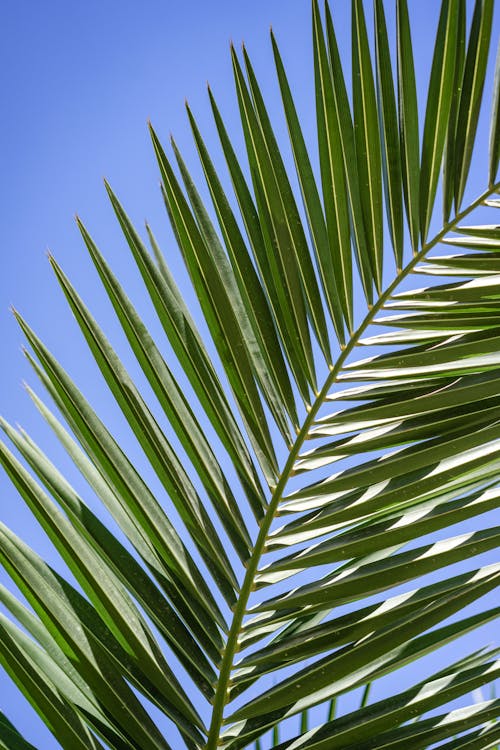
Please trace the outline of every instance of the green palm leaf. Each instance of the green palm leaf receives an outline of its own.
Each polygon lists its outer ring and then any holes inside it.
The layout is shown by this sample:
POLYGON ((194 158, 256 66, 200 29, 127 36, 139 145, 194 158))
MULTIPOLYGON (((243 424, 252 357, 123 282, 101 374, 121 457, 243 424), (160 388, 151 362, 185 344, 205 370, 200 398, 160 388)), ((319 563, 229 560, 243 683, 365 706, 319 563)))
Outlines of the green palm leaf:
MULTIPOLYGON (((25 601, 1 586, 0 662, 64 748, 254 750, 365 750, 383 748, 489 749, 499 741, 497 698, 465 705, 463 697, 500 677, 495 648, 480 649, 414 680, 406 667, 498 618, 500 607, 477 602, 499 586, 500 565, 474 559, 499 547, 500 529, 490 519, 500 506, 500 232, 494 218, 482 226, 473 213, 498 210, 500 135, 498 58, 491 107, 488 164, 476 166, 483 176, 480 195, 464 207, 476 139, 481 132, 480 112, 493 27, 493 2, 477 0, 469 28, 464 1, 442 0, 425 105, 419 112, 411 21, 406 0, 397 1, 393 50, 383 0, 375 0, 373 28, 362 0, 351 0, 351 70, 343 63, 335 15, 312 1, 315 143, 309 145, 276 36, 270 33, 276 75, 293 162, 282 145, 247 50, 230 50, 245 153, 238 153, 210 89, 210 103, 232 191, 189 106, 186 111, 212 207, 205 206, 191 170, 173 139, 171 157, 150 125, 166 212, 205 321, 198 327, 148 224, 149 251, 108 183, 105 189, 168 343, 156 340, 83 223, 77 225, 131 351, 118 352, 71 280, 51 255, 50 263, 89 350, 151 473, 147 477, 132 460, 126 437, 113 435, 75 381, 19 312, 14 312, 28 344, 26 355, 58 414, 28 387, 33 402, 72 461, 86 490, 77 490, 28 433, 1 420, 0 464, 68 567, 68 581, 7 528, 0 526, 0 561, 25 601), (400 684, 390 697, 370 699, 385 676, 397 671, 400 684), (95 496, 120 530, 115 534, 87 502, 86 491, 95 496), (343 695, 359 688, 357 707, 341 712, 343 695), (431 237, 440 200, 445 220, 431 237), (383 252, 386 229, 393 252, 383 252)), ((1 713, 0 746, 22 750, 34 748, 1 713)))

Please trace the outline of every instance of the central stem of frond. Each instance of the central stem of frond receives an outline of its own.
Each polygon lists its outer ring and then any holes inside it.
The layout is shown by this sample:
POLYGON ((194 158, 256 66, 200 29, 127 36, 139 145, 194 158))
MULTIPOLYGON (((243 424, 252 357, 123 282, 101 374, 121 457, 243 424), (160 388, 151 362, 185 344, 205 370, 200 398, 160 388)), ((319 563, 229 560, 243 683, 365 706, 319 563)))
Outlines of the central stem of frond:
POLYGON ((330 389, 340 373, 344 363, 376 316, 401 282, 405 278, 412 272, 418 262, 469 214, 500 188, 500 181, 491 186, 466 208, 457 214, 430 241, 426 242, 383 293, 369 311, 340 354, 335 364, 331 366, 324 384, 307 414, 290 452, 261 523, 252 555, 248 563, 245 576, 234 612, 231 626, 224 651, 216 692, 213 703, 213 711, 205 750, 215 750, 219 744, 220 730, 223 723, 223 716, 228 697, 234 658, 238 648, 238 641, 249 598, 253 588, 255 576, 266 544, 268 534, 292 472, 297 458, 316 416, 330 389))

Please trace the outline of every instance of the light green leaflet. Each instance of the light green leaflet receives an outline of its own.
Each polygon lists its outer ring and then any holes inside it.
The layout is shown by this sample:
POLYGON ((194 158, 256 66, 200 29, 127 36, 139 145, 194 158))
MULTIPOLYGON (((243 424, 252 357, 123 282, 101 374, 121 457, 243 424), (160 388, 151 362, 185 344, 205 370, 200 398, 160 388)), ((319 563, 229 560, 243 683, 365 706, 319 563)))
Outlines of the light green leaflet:
POLYGON ((398 0, 397 7, 398 44, 397 49, 398 106, 402 161, 402 177, 406 211, 413 253, 417 251, 418 247, 419 221, 419 176, 420 172, 419 163, 419 142, 417 98, 416 91, 414 62, 409 22, 407 0, 398 0))
POLYGON ((374 14, 377 84, 377 99, 381 134, 382 160, 386 209, 393 248, 398 269, 402 268, 403 254, 403 228, 402 173, 399 134, 393 76, 388 36, 383 3, 382 0, 376 0, 374 7, 374 14))
POLYGON ((459 46, 459 23, 460 19, 459 0, 447 0, 442 6, 436 41, 428 95, 428 105, 425 118, 422 152, 421 172, 419 189, 420 201, 420 227, 423 240, 427 237, 442 159, 445 140, 453 97, 453 84, 455 72, 456 51, 459 46))

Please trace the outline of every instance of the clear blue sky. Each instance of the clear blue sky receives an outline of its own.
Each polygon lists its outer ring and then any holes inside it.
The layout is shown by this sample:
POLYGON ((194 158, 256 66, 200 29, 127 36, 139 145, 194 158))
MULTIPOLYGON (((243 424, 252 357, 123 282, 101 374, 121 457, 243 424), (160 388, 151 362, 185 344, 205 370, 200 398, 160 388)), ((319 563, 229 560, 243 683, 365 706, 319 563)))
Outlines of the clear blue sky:
MULTIPOLYGON (((3 358, 1 370, 0 413, 11 422, 18 422, 66 465, 19 384, 24 379, 35 385, 35 379, 21 353, 22 337, 7 309, 13 303, 83 385, 102 416, 121 424, 80 339, 44 254, 49 247, 99 318, 108 320, 106 331, 117 332, 72 218, 78 211, 139 306, 142 290, 126 254, 101 183, 106 175, 139 227, 147 217, 166 248, 172 248, 172 267, 183 275, 171 241, 158 188, 158 175, 145 123, 149 117, 165 141, 172 130, 183 152, 193 153, 183 103, 187 97, 210 143, 214 139, 204 83, 208 80, 230 125, 236 123, 228 43, 245 41, 271 102, 277 102, 274 76, 265 75, 271 62, 268 28, 273 24, 310 138, 313 132, 311 77, 312 70, 310 0, 253 0, 252 4, 221 0, 181 2, 114 0, 78 2, 21 0, 0 3, 0 100, 2 105, 0 183, 0 324, 3 358)), ((2 473, 0 477, 0 518, 57 566, 57 558, 2 473)), ((418 54, 420 95, 424 96, 437 13, 435 0, 410 0, 410 9, 416 19, 414 42, 418 54)), ((50 750, 57 745, 6 680, 0 674, 1 707, 41 750, 50 750)), ((347 1, 332 1, 338 15, 346 12, 347 1)), ((347 29, 341 44, 349 45, 348 27, 341 16, 338 29, 347 29)), ((480 640, 493 638, 493 631, 480 640)))

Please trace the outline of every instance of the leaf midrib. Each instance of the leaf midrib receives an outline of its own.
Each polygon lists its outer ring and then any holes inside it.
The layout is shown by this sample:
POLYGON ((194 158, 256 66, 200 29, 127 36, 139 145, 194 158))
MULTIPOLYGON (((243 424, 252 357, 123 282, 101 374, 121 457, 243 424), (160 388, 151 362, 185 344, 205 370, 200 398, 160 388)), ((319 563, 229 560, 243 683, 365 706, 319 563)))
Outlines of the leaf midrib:
POLYGON ((234 658, 238 648, 238 641, 249 598, 254 588, 254 580, 266 543, 269 530, 274 519, 288 481, 293 474, 294 465, 313 422, 331 387, 336 380, 345 361, 375 317, 403 279, 411 273, 418 262, 468 215, 500 188, 500 181, 491 185, 477 198, 451 220, 446 223, 434 237, 423 245, 419 252, 414 253, 409 263, 402 269, 368 312, 341 352, 335 364, 330 366, 330 370, 323 386, 311 406, 293 445, 275 488, 265 514, 261 521, 258 535, 251 556, 246 564, 246 571, 238 600, 234 608, 232 621, 220 667, 220 671, 213 703, 213 710, 205 750, 215 750, 219 744, 220 731, 223 723, 223 714, 229 692, 234 658))

